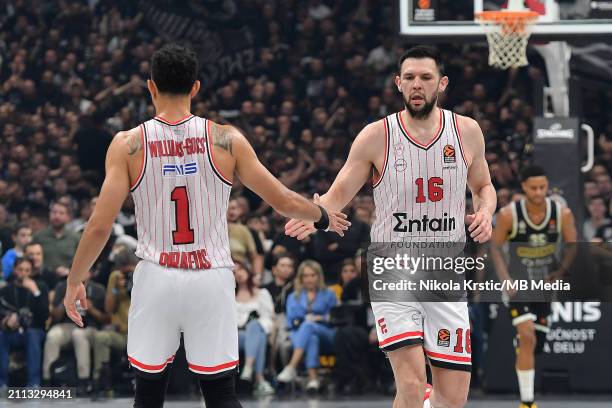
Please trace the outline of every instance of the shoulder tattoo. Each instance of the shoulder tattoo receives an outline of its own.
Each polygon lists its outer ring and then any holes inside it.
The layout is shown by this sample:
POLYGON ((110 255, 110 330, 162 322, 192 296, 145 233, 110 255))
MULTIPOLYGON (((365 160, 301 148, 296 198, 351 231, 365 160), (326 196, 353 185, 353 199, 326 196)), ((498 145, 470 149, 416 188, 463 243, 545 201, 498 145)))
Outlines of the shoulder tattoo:
POLYGON ((211 127, 211 134, 213 141, 214 146, 219 147, 231 153, 232 153, 232 149, 233 129, 231 126, 227 126, 215 124, 211 127))
POLYGON ((128 136, 127 140, 128 146, 128 153, 129 155, 133 155, 141 150, 142 150, 142 143, 141 138, 139 133, 133 133, 128 136))

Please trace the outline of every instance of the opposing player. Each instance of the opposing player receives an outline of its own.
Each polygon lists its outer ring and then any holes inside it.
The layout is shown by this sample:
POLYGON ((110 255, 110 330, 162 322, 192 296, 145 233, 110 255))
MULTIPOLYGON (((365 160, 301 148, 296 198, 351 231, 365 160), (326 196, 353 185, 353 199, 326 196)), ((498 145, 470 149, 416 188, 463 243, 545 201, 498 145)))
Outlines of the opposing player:
POLYGON ((230 253, 226 215, 234 172, 245 185, 258 194, 282 215, 316 221, 318 228, 328 228, 342 235, 349 224, 341 213, 326 211, 283 186, 258 160, 254 151, 243 135, 231 126, 222 126, 189 113, 191 100, 199 90, 197 58, 192 51, 177 45, 168 45, 155 52, 151 60, 152 73, 147 84, 158 116, 133 129, 118 133, 110 144, 106 160, 106 175, 97 204, 80 241, 68 279, 68 286, 64 302, 68 316, 82 327, 82 318, 75 306, 77 299, 86 310, 87 301, 82 281, 108 239, 113 222, 129 192, 134 198, 138 232, 137 255, 142 259, 134 273, 127 348, 130 363, 137 371, 135 407, 163 407, 168 377, 167 365, 173 360, 182 331, 189 369, 200 376, 200 384, 207 408, 241 407, 234 390, 233 375, 238 364, 238 338, 235 308, 235 283, 232 271, 234 265, 230 253))
MULTIPOLYGON (((478 242, 486 242, 491 236, 491 219, 496 206, 496 197, 485 158, 484 137, 478 125, 474 120, 437 107, 438 95, 446 90, 449 80, 444 74, 442 62, 435 49, 418 45, 404 53, 399 60, 399 74, 394 80, 403 97, 406 109, 366 126, 355 139, 346 162, 327 193, 320 197, 320 202, 334 210, 343 209, 373 174, 376 218, 371 230, 371 242, 442 241, 465 242, 464 214, 467 184, 474 199, 475 214, 468 215, 470 235, 478 242)), ((441 302, 437 303, 415 302, 372 302, 380 348, 388 354, 394 373, 397 390, 394 408, 422 408, 426 380, 425 353, 432 368, 434 389, 424 406, 452 408, 464 406, 468 394, 471 366, 467 302, 441 302)), ((292 219, 285 227, 287 234, 301 239, 315 231, 312 224, 292 219)))
MULTIPOLYGON (((552 281, 562 278, 568 271, 575 255, 575 247, 567 247, 560 263, 556 261, 557 247, 561 240, 567 243, 576 242, 576 229, 573 215, 570 209, 547 197, 548 189, 548 180, 543 168, 533 166, 524 169, 521 176, 522 188, 526 198, 511 203, 499 211, 493 233, 492 255, 499 281, 532 280, 552 281), (506 241, 510 242, 509 251, 509 265, 505 261, 500 248, 506 241)), ((516 370, 521 400, 520 408, 535 408, 534 397, 535 354, 541 352, 549 327, 548 317, 551 311, 550 303, 534 292, 520 293, 513 289, 507 292, 511 298, 510 309, 512 323, 516 328, 518 341, 516 363, 516 370)))

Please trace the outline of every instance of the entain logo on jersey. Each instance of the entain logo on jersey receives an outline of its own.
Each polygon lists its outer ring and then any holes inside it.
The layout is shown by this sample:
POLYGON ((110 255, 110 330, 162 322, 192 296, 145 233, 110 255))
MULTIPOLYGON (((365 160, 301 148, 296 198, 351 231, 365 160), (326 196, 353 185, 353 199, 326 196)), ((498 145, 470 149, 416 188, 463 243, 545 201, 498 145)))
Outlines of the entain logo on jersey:
POLYGON ((162 177, 182 177, 197 174, 198 172, 198 166, 196 162, 181 164, 164 164, 162 167, 162 177))
POLYGON ((456 228, 456 221, 455 217, 449 217, 448 213, 444 213, 442 218, 429 218, 426 213, 421 219, 408 219, 408 213, 393 213, 393 215, 397 221, 396 225, 394 226, 393 231, 398 232, 427 232, 454 231, 456 228))

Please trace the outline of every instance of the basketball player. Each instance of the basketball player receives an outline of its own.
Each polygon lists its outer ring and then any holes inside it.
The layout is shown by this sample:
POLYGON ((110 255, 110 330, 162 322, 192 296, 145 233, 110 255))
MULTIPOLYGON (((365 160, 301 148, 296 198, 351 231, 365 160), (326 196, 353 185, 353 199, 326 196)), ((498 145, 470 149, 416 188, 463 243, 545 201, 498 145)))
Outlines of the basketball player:
MULTIPOLYGON (((567 248, 559 265, 555 258, 559 241, 576 242, 576 231, 573 214, 570 209, 547 197, 548 189, 548 181, 543 168, 533 166, 524 169, 521 176, 522 188, 526 198, 511 203, 499 211, 492 239, 493 243, 492 254, 498 276, 501 282, 520 279, 553 281, 562 277, 568 270, 575 254, 575 247, 567 248), (510 242, 509 267, 505 262, 500 248, 506 241, 510 242)), ((548 317, 551 311, 550 304, 543 298, 538 299, 537 293, 519 293, 515 290, 509 290, 507 294, 511 297, 510 310, 513 324, 516 328, 518 340, 516 370, 521 400, 520 408, 535 408, 534 397, 535 354, 541 352, 549 327, 548 317)))
POLYGON ((223 126, 190 114, 191 100, 199 90, 197 58, 192 51, 178 45, 167 45, 154 53, 151 63, 152 71, 148 86, 157 116, 135 128, 117 134, 110 145, 106 160, 106 175, 97 204, 80 241, 68 279, 68 287, 64 302, 68 316, 81 327, 82 319, 75 306, 77 299, 85 310, 87 303, 82 281, 108 239, 113 223, 127 195, 131 192, 134 200, 138 231, 137 255, 142 259, 134 271, 127 348, 130 363, 137 371, 135 407, 163 407, 168 377, 167 365, 173 360, 182 331, 189 369, 200 376, 200 385, 207 407, 220 408, 240 406, 234 391, 233 376, 238 363, 238 338, 235 305, 235 283, 232 271, 234 265, 230 253, 226 216, 234 172, 243 184, 258 194, 282 215, 316 221, 317 228, 332 230, 342 235, 349 224, 341 213, 326 211, 283 186, 258 160, 254 151, 242 134, 231 126, 223 126))
MULTIPOLYGON (((437 107, 438 95, 446 90, 449 80, 444 74, 442 62, 436 50, 421 45, 409 50, 400 57, 395 84, 403 96, 406 109, 366 126, 355 139, 346 162, 327 193, 318 199, 332 210, 344 208, 367 181, 373 171, 374 179, 375 220, 371 230, 371 242, 423 241, 427 240, 465 242, 464 218, 466 185, 470 187, 474 200, 475 213, 468 216, 470 235, 478 242, 486 242, 491 236, 491 218, 496 206, 496 197, 485 158, 483 134, 474 120, 437 107)), ((418 408, 425 406, 452 408, 464 406, 468 394, 471 366, 467 302, 426 303, 422 302, 371 302, 376 319, 379 345, 388 355, 393 369, 397 391, 394 408, 418 408), (434 389, 424 406, 423 395, 426 384, 425 353, 432 368, 434 389), (447 335, 443 342, 437 342, 440 331, 447 335)), ((286 234, 302 239, 316 230, 311 223, 292 220, 286 224, 286 234)))

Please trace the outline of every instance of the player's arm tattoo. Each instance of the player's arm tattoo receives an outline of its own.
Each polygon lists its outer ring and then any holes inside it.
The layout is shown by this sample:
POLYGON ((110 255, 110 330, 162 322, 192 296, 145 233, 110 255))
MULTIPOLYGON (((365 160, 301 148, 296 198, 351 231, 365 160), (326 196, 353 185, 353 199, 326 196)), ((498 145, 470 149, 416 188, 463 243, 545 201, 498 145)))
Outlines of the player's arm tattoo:
POLYGON ((213 145, 219 147, 227 151, 231 154, 232 152, 232 145, 233 133, 234 129, 229 126, 218 125, 216 124, 212 126, 211 131, 213 138, 213 145))
POLYGON ((142 143, 141 139, 140 134, 132 134, 128 137, 127 141, 128 145, 128 155, 132 155, 136 153, 141 150, 142 150, 142 143))

